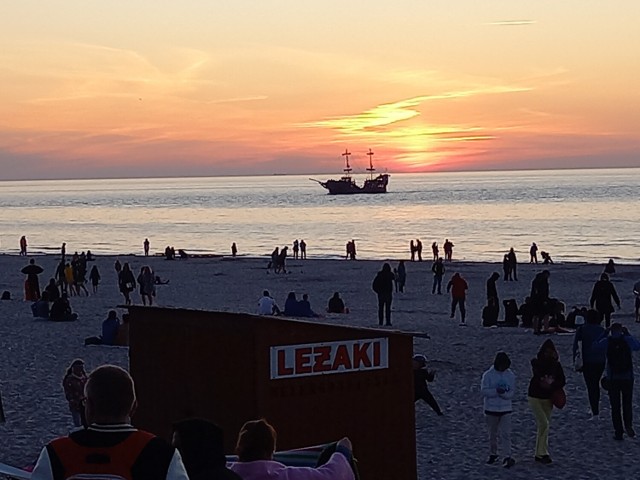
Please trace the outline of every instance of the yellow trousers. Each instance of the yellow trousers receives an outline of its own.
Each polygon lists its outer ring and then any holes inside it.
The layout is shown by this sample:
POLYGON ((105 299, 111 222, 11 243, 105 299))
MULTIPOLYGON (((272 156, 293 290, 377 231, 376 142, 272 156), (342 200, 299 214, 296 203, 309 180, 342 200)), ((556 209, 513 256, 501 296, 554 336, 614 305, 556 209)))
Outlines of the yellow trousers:
POLYGON ((535 453, 537 457, 548 455, 548 439, 550 420, 552 412, 553 406, 550 399, 543 399, 528 397, 528 403, 535 417, 537 426, 536 446, 535 453))

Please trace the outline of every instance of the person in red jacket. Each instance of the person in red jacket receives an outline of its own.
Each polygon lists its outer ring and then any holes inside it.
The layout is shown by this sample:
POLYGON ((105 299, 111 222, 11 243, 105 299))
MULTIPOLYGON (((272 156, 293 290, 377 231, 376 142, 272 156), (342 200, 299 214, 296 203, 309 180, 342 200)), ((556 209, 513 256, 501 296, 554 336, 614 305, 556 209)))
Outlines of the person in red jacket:
POLYGON ((466 292, 468 288, 468 285, 465 279, 456 272, 448 283, 447 288, 447 292, 451 292, 452 300, 450 318, 454 318, 455 314, 456 306, 459 306, 461 317, 461 326, 465 326, 466 309, 465 306, 466 292))

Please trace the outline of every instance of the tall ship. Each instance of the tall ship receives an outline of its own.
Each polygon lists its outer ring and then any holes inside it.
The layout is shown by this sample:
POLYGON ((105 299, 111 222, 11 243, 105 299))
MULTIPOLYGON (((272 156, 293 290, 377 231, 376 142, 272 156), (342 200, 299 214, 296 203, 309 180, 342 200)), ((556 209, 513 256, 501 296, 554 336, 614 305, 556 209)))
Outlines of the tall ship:
POLYGON ((346 166, 343 170, 343 175, 339 180, 331 179, 323 182, 318 180, 310 179, 318 183, 327 190, 330 195, 358 194, 371 194, 386 193, 390 175, 386 173, 378 175, 374 177, 375 168, 373 167, 372 158, 374 154, 370 148, 367 154, 369 158, 369 166, 366 170, 369 174, 369 178, 365 180, 363 185, 359 186, 351 176, 352 169, 349 162, 349 158, 352 154, 346 150, 342 155, 345 159, 346 166))

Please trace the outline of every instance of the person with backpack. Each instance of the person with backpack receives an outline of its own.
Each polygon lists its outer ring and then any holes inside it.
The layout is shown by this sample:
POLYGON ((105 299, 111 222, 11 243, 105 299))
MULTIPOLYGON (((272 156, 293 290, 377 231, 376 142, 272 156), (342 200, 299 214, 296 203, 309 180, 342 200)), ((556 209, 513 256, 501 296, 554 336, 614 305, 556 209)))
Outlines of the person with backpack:
POLYGON ((633 415, 632 410, 634 377, 632 351, 640 350, 640 342, 628 333, 628 329, 617 322, 606 329, 594 345, 596 349, 606 351, 606 379, 605 384, 607 388, 610 400, 612 421, 614 429, 614 439, 619 441, 623 440, 623 432, 630 438, 636 437, 633 427, 633 415))

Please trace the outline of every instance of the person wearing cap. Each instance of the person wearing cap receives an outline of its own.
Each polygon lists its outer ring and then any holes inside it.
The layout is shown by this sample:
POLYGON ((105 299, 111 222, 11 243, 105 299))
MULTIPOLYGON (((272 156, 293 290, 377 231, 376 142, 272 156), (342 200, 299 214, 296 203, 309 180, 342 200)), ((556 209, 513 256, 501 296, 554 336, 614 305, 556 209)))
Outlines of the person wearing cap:
POLYGON ((75 359, 68 368, 62 382, 63 389, 66 397, 75 427, 79 427, 83 426, 85 422, 84 415, 84 401, 85 399, 84 390, 87 378, 84 366, 84 361, 81 359, 75 359))
POLYGON ((602 273, 599 279, 594 285, 590 300, 591 308, 595 308, 605 320, 606 328, 610 327, 611 321, 611 314, 614 310, 612 299, 616 304, 619 310, 621 306, 620 300, 613 284, 609 281, 609 277, 606 273, 602 273))
POLYGON ((426 364, 427 360, 425 356, 421 354, 415 354, 413 358, 414 394, 414 401, 423 400, 427 403, 438 416, 442 416, 443 412, 428 387, 428 382, 433 382, 435 378, 435 371, 426 369, 426 364))
POLYGON ((604 329, 601 325, 602 320, 600 314, 596 311, 592 309, 586 312, 586 323, 578 327, 574 336, 573 349, 573 356, 574 362, 579 354, 582 358, 583 365, 581 370, 587 390, 591 412, 591 419, 596 421, 599 417, 600 387, 600 380, 604 371, 606 362, 606 351, 594 348, 594 343, 602 336, 604 329))

